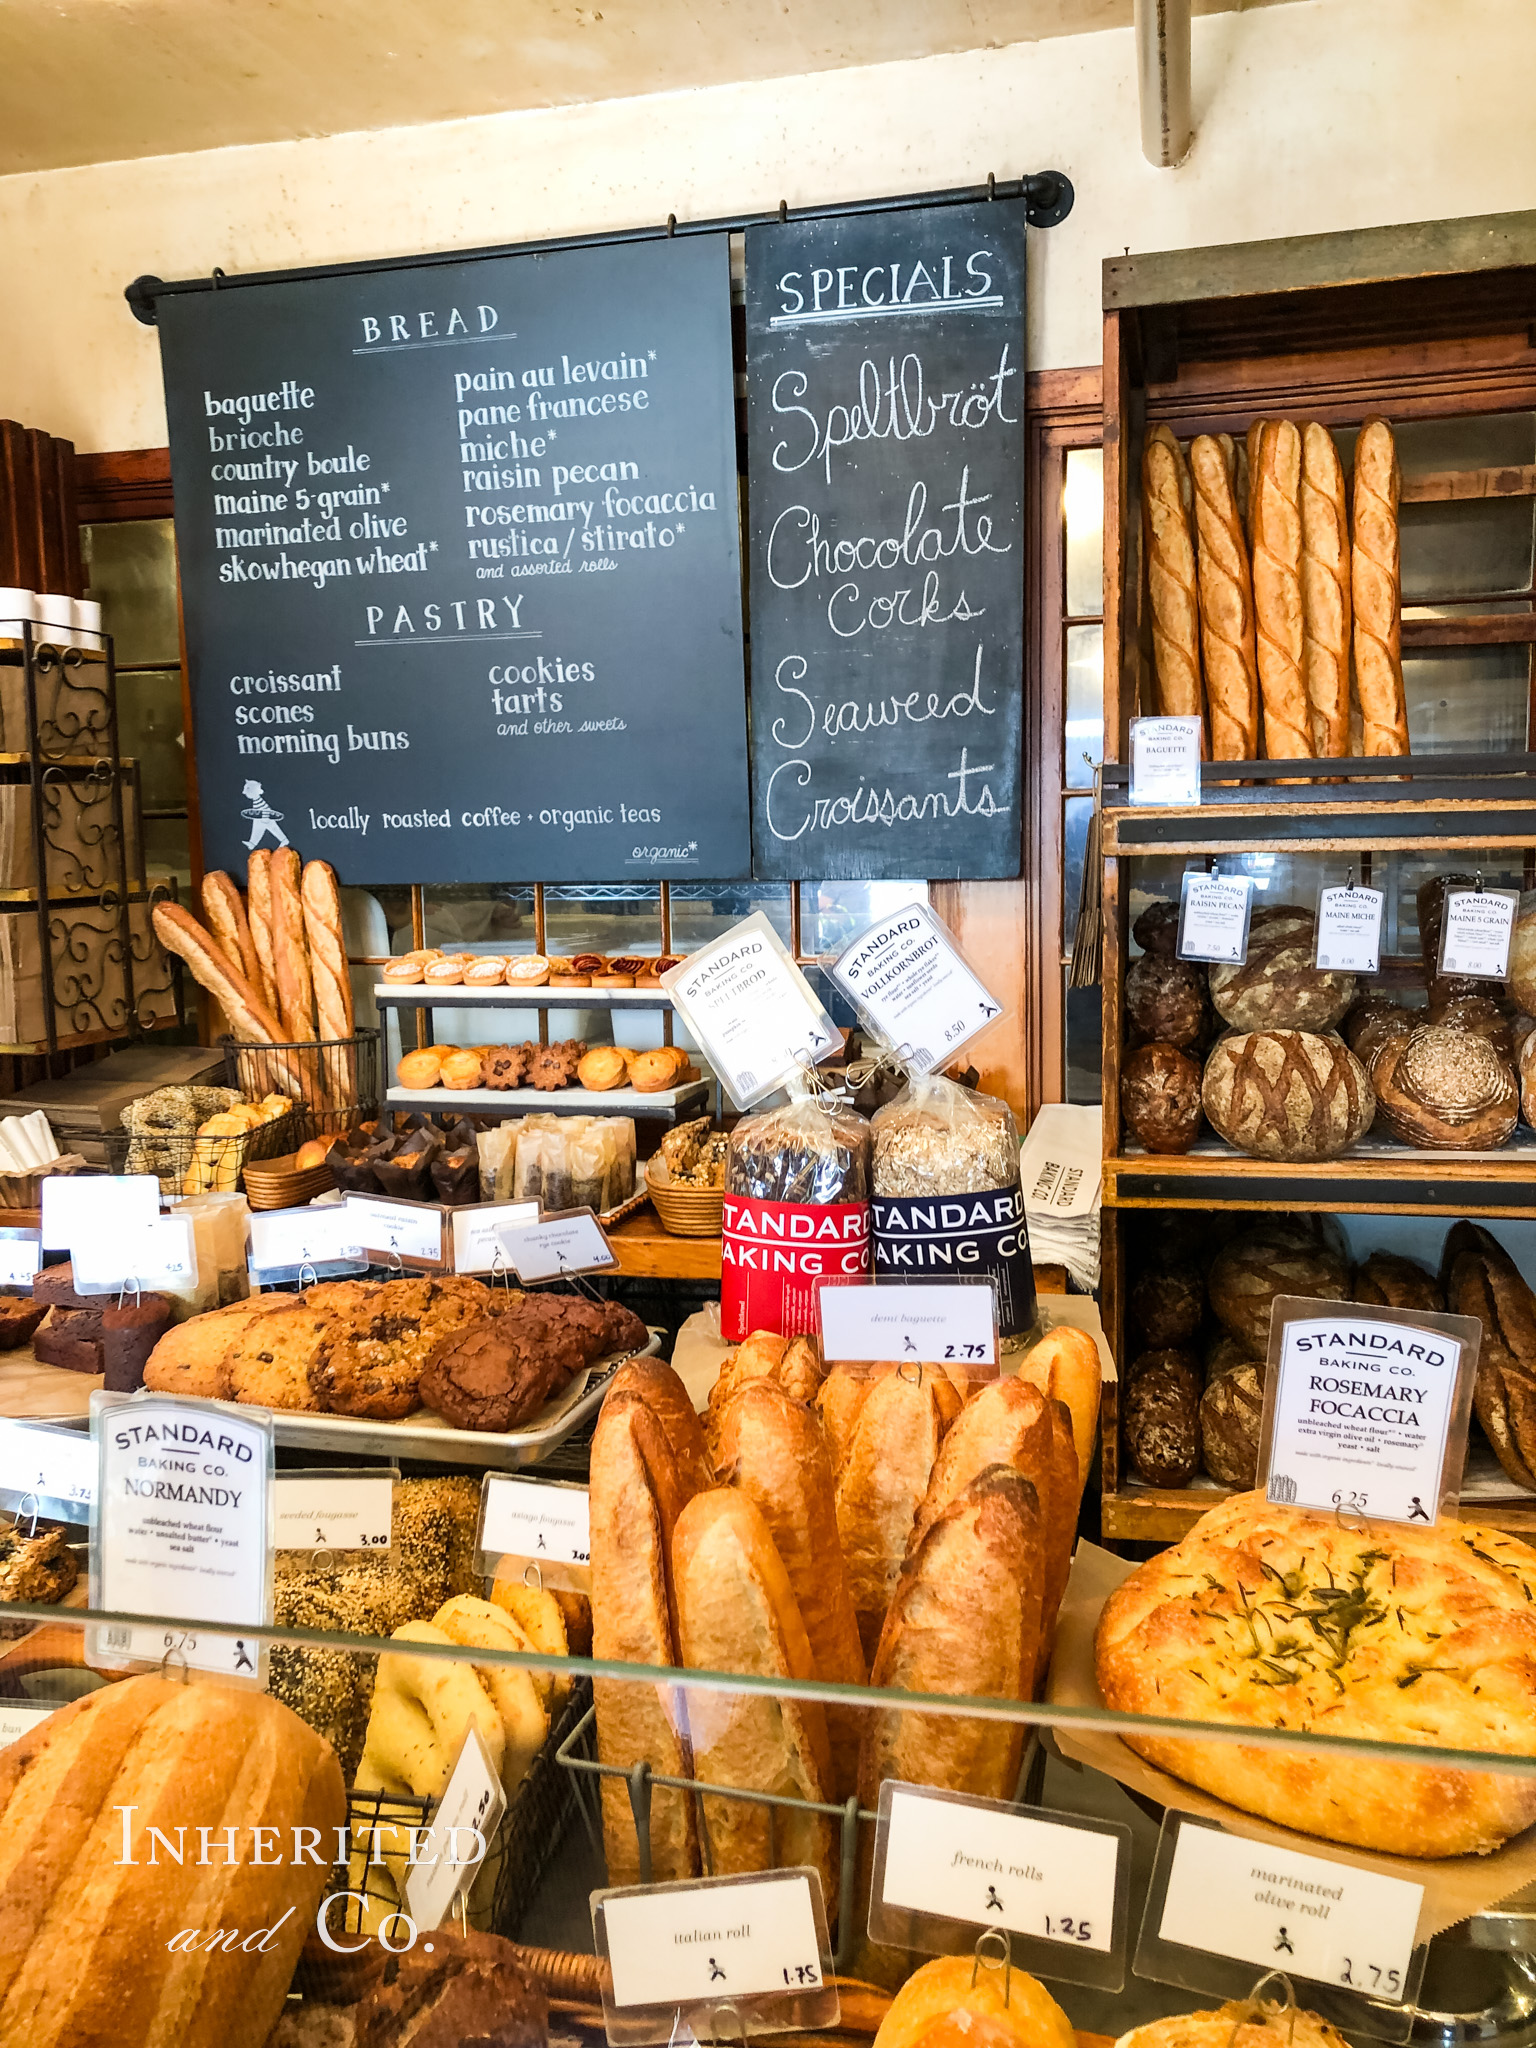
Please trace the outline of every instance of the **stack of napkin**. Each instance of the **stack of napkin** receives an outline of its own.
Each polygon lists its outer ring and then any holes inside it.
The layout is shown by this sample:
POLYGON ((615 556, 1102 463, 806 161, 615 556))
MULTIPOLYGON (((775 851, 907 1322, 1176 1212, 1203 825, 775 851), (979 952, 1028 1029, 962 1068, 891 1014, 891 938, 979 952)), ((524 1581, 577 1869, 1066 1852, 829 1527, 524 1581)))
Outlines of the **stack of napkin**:
POLYGON ((1100 1269, 1100 1229, 1102 1114, 1098 1106, 1055 1105, 1041 1107, 1021 1147, 1021 1181, 1032 1260, 1037 1264, 1062 1264, 1084 1292, 1096 1292, 1100 1269))

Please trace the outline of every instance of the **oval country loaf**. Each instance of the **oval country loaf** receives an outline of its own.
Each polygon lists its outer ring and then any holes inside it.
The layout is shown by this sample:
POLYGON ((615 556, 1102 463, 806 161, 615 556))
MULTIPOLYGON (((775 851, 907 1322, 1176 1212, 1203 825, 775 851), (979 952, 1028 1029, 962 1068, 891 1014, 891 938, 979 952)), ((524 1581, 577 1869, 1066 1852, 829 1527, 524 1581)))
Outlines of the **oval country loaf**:
POLYGON ((1198 1062, 1172 1043, 1153 1042, 1130 1051, 1122 1064, 1120 1090, 1122 1112, 1131 1133, 1149 1152, 1168 1154, 1188 1152, 1198 1134, 1201 1116, 1201 1070, 1198 1062))
POLYGON ((1223 1485, 1241 1490, 1251 1489, 1256 1482, 1264 1393, 1265 1364, 1245 1361, 1211 1378, 1198 1406, 1201 1455, 1206 1473, 1223 1485))
POLYGON ((1247 1347, 1250 1356, 1265 1357, 1269 1340, 1272 1303, 1277 1295, 1291 1295, 1339 1301, 1350 1299, 1349 1263, 1337 1246, 1305 1234, 1286 1218, 1273 1218, 1235 1238, 1219 1252, 1210 1269, 1207 1284, 1210 1307, 1225 1329, 1247 1347))
POLYGON ((1230 1035, 1219 1040, 1207 1060, 1202 1081, 1202 1108, 1214 1129, 1238 1149, 1259 1157, 1290 1160, 1314 1160, 1338 1157, 1369 1130, 1375 1113, 1375 1098, 1364 1067, 1341 1039, 1301 1030, 1264 1030, 1230 1035))
MULTIPOLYGON (((1137 1568, 1108 1598, 1098 1625, 1094 1656, 1102 1699, 1115 1711, 1257 1729, 1318 1727, 1340 1737, 1514 1755, 1536 1752, 1536 1552, 1500 1531, 1463 1522, 1346 1529, 1332 1516, 1269 1506, 1258 1492, 1234 1496, 1203 1518, 1180 1543, 1137 1568)), ((1341 1844, 1420 1859, 1490 1852, 1536 1821, 1536 1780, 1433 1763, 1408 1764, 1357 1754, 1326 1759, 1313 1751, 1126 1730, 1121 1738, 1147 1761, 1249 1813, 1341 1844)))
POLYGON ((1389 1251, 1377 1250, 1369 1254, 1354 1275, 1353 1297, 1356 1302, 1389 1306, 1403 1310, 1445 1312, 1444 1292, 1436 1278, 1415 1260, 1389 1251))
POLYGON ((346 1794, 334 1751, 288 1709, 266 1695, 222 1685, 142 1676, 104 1687, 53 1714, 0 1756, 0 2042, 4 2048, 105 2048, 163 2040, 181 2048, 260 2048, 279 2017, 302 1944, 312 1932, 337 1829, 346 1823, 346 1794), (265 1948, 171 1951, 176 1934, 187 1928, 273 1932, 265 1948), (199 1826, 218 1844, 234 1828, 236 1861, 198 1863, 199 1826), (274 1828, 283 1860, 255 1862, 253 1827, 274 1828), (183 1863, 161 1853, 152 1864, 150 1827, 190 1846, 183 1863), (294 1856, 293 1828, 310 1827, 324 1846, 313 1863, 294 1856))
POLYGON ((1285 1028, 1325 1031, 1338 1023, 1350 1006, 1355 993, 1355 976, 1316 966, 1316 919, 1300 907, 1276 904, 1252 912, 1246 963, 1239 965, 1214 964, 1208 968, 1208 983, 1212 1004, 1226 1024, 1239 1031, 1285 1028))
POLYGON ((1504 1471, 1522 1487, 1536 1491, 1536 1298, 1507 1251, 1488 1229, 1462 1220, 1448 1233, 1441 1260, 1448 1311, 1476 1318, 1483 1332, 1474 1387, 1474 1409, 1504 1471))

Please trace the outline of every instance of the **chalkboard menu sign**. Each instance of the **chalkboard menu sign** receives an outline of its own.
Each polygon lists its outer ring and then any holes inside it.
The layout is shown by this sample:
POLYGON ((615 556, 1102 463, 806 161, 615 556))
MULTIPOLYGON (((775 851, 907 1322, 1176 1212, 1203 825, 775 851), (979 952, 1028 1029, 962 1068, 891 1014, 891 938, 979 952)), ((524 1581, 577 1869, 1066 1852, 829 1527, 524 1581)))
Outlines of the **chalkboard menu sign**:
POLYGON ((159 312, 207 865, 239 866, 248 847, 289 843, 332 862, 348 883, 741 877, 750 861, 727 238, 715 236, 298 278, 160 299, 159 312))
POLYGON ((1024 549, 1025 207, 1018 200, 759 226, 746 235, 755 873, 764 878, 1004 877, 1020 872, 1024 549))

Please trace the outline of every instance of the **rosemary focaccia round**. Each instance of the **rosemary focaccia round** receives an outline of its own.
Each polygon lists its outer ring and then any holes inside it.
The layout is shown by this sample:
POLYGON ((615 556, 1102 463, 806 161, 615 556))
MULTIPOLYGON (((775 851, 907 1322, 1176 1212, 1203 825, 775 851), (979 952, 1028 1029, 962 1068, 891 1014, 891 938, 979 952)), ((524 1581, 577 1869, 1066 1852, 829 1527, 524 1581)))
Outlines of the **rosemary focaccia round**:
MULTIPOLYGON (((1203 1518, 1181 1542, 1138 1568, 1106 1601, 1095 1638, 1097 1681, 1106 1706, 1131 1713, 1475 1752, 1536 1755, 1536 1551, 1498 1531, 1462 1522, 1349 1530, 1333 1517, 1271 1506, 1255 1492, 1234 1496, 1203 1518)), ((1342 1844, 1418 1858, 1487 1852, 1536 1821, 1536 1780, 1497 1773, 1215 1738, 1165 1737, 1137 1730, 1122 1738, 1138 1755, 1245 1811, 1342 1844)))

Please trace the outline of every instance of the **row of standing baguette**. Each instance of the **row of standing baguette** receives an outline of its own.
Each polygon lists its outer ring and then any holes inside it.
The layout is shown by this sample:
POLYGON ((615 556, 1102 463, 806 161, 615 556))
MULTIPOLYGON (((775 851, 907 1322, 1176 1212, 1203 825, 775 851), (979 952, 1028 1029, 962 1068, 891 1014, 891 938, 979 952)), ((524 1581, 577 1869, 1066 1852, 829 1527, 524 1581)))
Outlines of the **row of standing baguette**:
POLYGON ((1163 714, 1202 716, 1206 753, 1217 760, 1339 758, 1351 752, 1351 655, 1364 756, 1401 756, 1410 752, 1400 648, 1399 469, 1392 429, 1378 417, 1360 429, 1354 458, 1352 524, 1347 515, 1344 473, 1331 433, 1315 421, 1255 420, 1242 443, 1227 435, 1196 435, 1186 451, 1165 424, 1150 429, 1143 458, 1142 486, 1158 707, 1163 714))
MULTIPOLYGON (((792 1356, 779 1371, 734 1377, 724 1402, 712 1403, 707 1439, 680 1380, 656 1360, 624 1366, 605 1400, 591 1450, 593 1655, 617 1661, 907 1691, 1029 1699, 1042 1679, 1070 1564, 1083 1476, 1076 1440, 1091 1441, 1097 1410, 1098 1351, 1081 1332, 1049 1336, 1016 1375, 976 1390, 933 1367, 832 1368, 808 1400, 792 1356)), ((1019 1725, 737 1693, 597 1683, 599 1757, 627 1772, 643 1760, 658 1774, 835 1806, 855 1794, 871 1808, 886 1777, 1006 1799, 1014 1792, 1023 1735, 1019 1725)), ((701 1868, 700 1819, 708 1835, 708 1867, 719 1873, 806 1862, 821 1870, 829 1903, 837 1898, 836 1830, 829 1816, 707 1796, 700 1802, 658 1787, 651 1802, 651 1869, 656 1880, 689 1876, 701 1868)), ((609 1883, 639 1881, 636 1821, 624 1779, 602 1781, 609 1883)))
MULTIPOLYGON (((226 872, 209 873, 202 883, 203 925, 179 904, 159 904, 153 914, 159 942, 187 962, 196 980, 216 999, 237 1038, 260 1045, 302 1044, 350 1039, 355 1029, 355 1011, 343 937, 339 888, 333 867, 320 859, 302 863, 296 851, 289 847, 251 852, 245 896, 226 872)), ((308 1099, 315 1086, 302 1061, 274 1058, 274 1076, 295 1098, 308 1099)))

